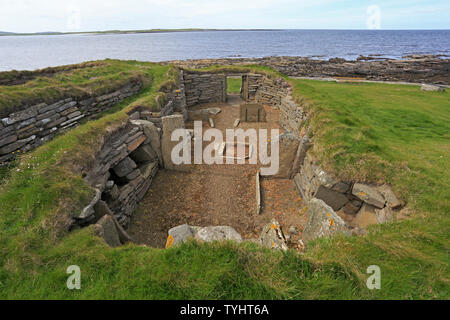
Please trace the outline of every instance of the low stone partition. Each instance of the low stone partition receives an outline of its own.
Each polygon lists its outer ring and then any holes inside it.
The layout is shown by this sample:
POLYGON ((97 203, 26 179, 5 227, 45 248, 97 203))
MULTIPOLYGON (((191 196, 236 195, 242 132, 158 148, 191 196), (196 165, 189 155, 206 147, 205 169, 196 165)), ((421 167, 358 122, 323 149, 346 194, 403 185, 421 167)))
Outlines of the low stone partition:
POLYGON ((183 80, 185 91, 186 103, 187 107, 193 106, 199 104, 214 102, 226 102, 227 98, 227 80, 225 74, 190 71, 183 70, 183 80))
POLYGON ((69 97, 51 104, 43 103, 27 107, 22 110, 8 115, 9 116, 0 120, 0 164, 13 159, 16 155, 33 149, 52 139, 57 134, 68 130, 78 125, 81 120, 93 118, 97 114, 110 108, 114 105, 122 100, 135 94, 142 88, 142 82, 135 82, 126 85, 120 89, 104 95, 88 97, 82 100, 77 100, 73 98, 69 97))

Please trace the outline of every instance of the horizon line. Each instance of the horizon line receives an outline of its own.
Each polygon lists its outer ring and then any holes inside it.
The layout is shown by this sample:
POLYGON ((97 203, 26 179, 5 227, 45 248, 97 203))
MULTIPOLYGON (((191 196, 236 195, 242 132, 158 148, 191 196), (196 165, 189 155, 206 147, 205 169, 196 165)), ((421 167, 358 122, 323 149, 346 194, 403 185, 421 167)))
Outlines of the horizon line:
POLYGON ((73 31, 47 31, 25 32, 17 32, 0 30, 0 35, 53 35, 77 34, 94 33, 153 33, 176 32, 225 31, 298 31, 296 30, 309 31, 450 31, 450 28, 446 28, 438 29, 434 28, 416 29, 373 29, 341 28, 156 28, 152 29, 119 29, 97 30, 73 31))

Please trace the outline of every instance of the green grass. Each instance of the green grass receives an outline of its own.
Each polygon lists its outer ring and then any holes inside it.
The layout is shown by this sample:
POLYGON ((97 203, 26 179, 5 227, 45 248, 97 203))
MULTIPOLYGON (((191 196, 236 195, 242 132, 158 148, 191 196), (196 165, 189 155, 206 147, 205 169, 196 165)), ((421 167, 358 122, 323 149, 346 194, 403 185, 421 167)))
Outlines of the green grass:
POLYGON ((407 203, 410 214, 409 220, 386 225, 372 227, 368 236, 361 238, 323 240, 306 254, 317 261, 332 261, 353 269, 355 273, 360 272, 365 265, 378 264, 384 272, 384 289, 379 293, 382 298, 450 298, 449 280, 450 192, 450 92, 440 93, 422 92, 418 86, 375 84, 342 84, 327 82, 294 80, 294 96, 305 98, 312 114, 310 124, 314 137, 313 154, 321 161, 324 168, 344 180, 391 184, 395 192, 407 203))
POLYGON ((82 180, 82 175, 92 164, 94 154, 99 149, 105 129, 123 125, 130 108, 143 104, 153 109, 154 97, 162 86, 174 84, 173 73, 169 67, 152 66, 153 83, 138 96, 119 105, 113 112, 79 127, 24 155, 13 169, 4 173, 5 180, 0 189, 0 298, 89 299, 390 299, 449 299, 449 172, 448 115, 449 93, 421 93, 418 87, 369 84, 340 84, 301 80, 293 80, 295 98, 305 97, 311 117, 310 125, 315 137, 314 153, 324 161, 322 165, 342 178, 389 182, 411 209, 410 219, 389 224, 370 227, 367 236, 326 238, 313 242, 304 254, 273 252, 250 243, 206 244, 189 243, 167 250, 155 249, 131 244, 117 249, 110 248, 94 235, 91 227, 69 233, 65 230, 70 215, 79 211, 89 202, 93 192, 82 180), (73 264, 81 266, 82 289, 74 292, 66 288, 66 268, 73 264), (367 267, 373 264, 381 266, 382 290, 368 290, 365 285, 367 267))
MULTIPOLYGON (((169 89, 178 79, 174 78, 174 68, 151 63, 133 61, 101 60, 72 66, 52 68, 25 73, 32 78, 21 85, 0 85, 0 117, 6 117, 9 113, 20 111, 28 105, 43 102, 52 103, 68 96, 80 99, 93 95, 99 95, 109 93, 120 88, 133 81, 141 81, 145 90, 155 88, 150 85, 153 81, 159 83, 167 81, 166 85, 169 89)), ((157 92, 146 92, 146 100, 141 101, 141 106, 154 108, 157 92)), ((11 78, 19 78, 25 72, 6 72, 0 74, 0 79, 11 78)), ((160 91, 159 95, 164 95, 160 91)))
POLYGON ((227 93, 232 94, 239 94, 241 89, 242 82, 242 78, 235 78, 227 77, 227 93))

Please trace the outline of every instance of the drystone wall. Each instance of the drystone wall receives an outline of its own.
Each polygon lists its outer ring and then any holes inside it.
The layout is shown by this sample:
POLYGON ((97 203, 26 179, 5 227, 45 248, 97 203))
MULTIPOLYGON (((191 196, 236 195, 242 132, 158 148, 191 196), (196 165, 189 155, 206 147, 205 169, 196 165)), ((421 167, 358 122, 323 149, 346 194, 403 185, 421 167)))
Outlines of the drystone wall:
POLYGON ((189 71, 183 70, 183 80, 187 107, 190 107, 199 104, 214 102, 226 102, 227 96, 227 84, 226 75, 217 73, 209 73, 189 71))
MULTIPOLYGON (((116 231, 123 235, 125 231, 119 228, 126 228, 137 205, 145 195, 151 185, 153 179, 160 167, 164 167, 162 140, 162 125, 164 118, 168 118, 177 113, 182 120, 187 117, 186 104, 181 72, 178 86, 175 90, 168 89, 166 98, 163 105, 157 105, 161 110, 157 112, 152 112, 142 106, 136 106, 129 114, 129 120, 125 125, 108 134, 103 143, 101 149, 95 157, 95 163, 84 179, 96 190, 96 194, 89 205, 79 214, 73 217, 72 228, 85 226, 96 222, 100 233, 110 245, 115 245, 118 241, 112 241, 111 238, 117 239, 107 231, 111 229, 111 222, 100 220, 106 215, 111 216, 116 223, 116 231)), ((160 103, 159 97, 155 103, 160 103)))
POLYGON ((377 224, 393 221, 397 212, 402 208, 403 204, 388 185, 379 186, 349 181, 338 181, 320 167, 310 153, 311 141, 305 134, 301 140, 293 166, 294 181, 303 199, 307 202, 306 211, 308 221, 303 234, 303 241, 307 242, 321 236, 333 235, 337 233, 362 234, 368 225, 377 224))
POLYGON ((292 97, 292 90, 288 83, 281 78, 275 79, 271 79, 262 75, 256 74, 250 74, 244 80, 248 79, 248 101, 254 101, 261 104, 269 105, 280 110, 279 123, 282 128, 297 136, 300 136, 300 127, 302 122, 307 117, 304 103, 295 102, 292 97))
POLYGON ((127 85, 116 91, 100 96, 92 96, 82 100, 77 100, 73 98, 69 98, 50 104, 42 103, 28 107, 21 111, 12 114, 0 120, 0 164, 13 159, 16 155, 33 149, 52 139, 57 134, 68 130, 76 126, 83 119, 88 119, 93 117, 97 114, 110 108, 115 104, 136 93, 143 87, 141 82, 127 84, 127 85))
POLYGON ((368 225, 388 222, 393 220, 397 212, 402 208, 403 204, 388 185, 377 186, 351 181, 338 181, 322 169, 318 163, 312 156, 310 150, 312 142, 307 133, 307 128, 301 124, 307 119, 306 104, 303 100, 293 101, 291 88, 282 78, 271 79, 262 75, 253 75, 243 79, 249 81, 248 88, 254 91, 248 91, 248 100, 262 104, 269 105, 280 110, 279 124, 287 132, 280 136, 280 169, 275 178, 293 178, 300 194, 307 204, 305 209, 308 219, 303 234, 303 239, 305 243, 318 237, 335 235, 339 233, 350 234, 363 234, 368 225))
POLYGON ((138 202, 143 198, 159 168, 161 153, 159 142, 160 138, 160 130, 152 122, 144 120, 129 120, 127 124, 109 135, 95 159, 95 164, 88 174, 85 179, 96 191, 96 195, 90 204, 78 215, 74 217, 73 227, 89 225, 100 219, 106 212, 111 211, 121 226, 127 226, 138 202))

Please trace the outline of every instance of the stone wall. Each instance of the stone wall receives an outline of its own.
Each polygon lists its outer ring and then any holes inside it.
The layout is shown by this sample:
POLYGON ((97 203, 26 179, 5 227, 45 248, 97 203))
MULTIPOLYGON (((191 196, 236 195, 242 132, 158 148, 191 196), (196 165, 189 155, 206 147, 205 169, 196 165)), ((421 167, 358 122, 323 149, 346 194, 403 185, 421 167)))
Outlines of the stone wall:
MULTIPOLYGON (((358 234, 362 234, 368 225, 389 222, 393 220, 398 210, 402 208, 403 204, 396 196, 388 185, 379 186, 349 181, 340 181, 335 179, 321 168, 313 158, 309 150, 311 141, 305 136, 302 140, 297 153, 298 157, 297 161, 300 165, 297 173, 295 173, 294 181, 301 195, 307 204, 308 225, 304 232, 304 240, 308 241, 320 236, 331 235, 338 229, 342 231, 358 234), (316 215, 325 212, 329 215, 321 215, 321 219, 316 215)), ((294 161, 294 169, 298 167, 294 161)))
POLYGON ((112 133, 107 137, 100 151, 96 156, 94 166, 89 172, 85 179, 96 191, 96 195, 90 204, 78 215, 74 217, 73 226, 83 226, 94 223, 104 215, 105 207, 112 212, 120 225, 126 227, 139 201, 144 197, 150 186, 153 178, 156 174, 159 168, 161 154, 160 141, 160 130, 152 122, 144 120, 129 120, 126 125, 112 133), (97 208, 99 200, 103 201, 101 208, 97 208))
POLYGON ((227 96, 227 82, 226 75, 217 73, 210 73, 189 71, 183 70, 183 80, 187 107, 190 107, 199 104, 214 102, 226 102, 227 96))
POLYGON ((1 119, 0 126, 0 164, 12 159, 17 155, 35 148, 50 140, 57 134, 68 130, 78 125, 79 121, 92 118, 97 114, 110 108, 115 104, 136 93, 141 89, 143 83, 137 82, 127 85, 116 91, 100 96, 92 96, 82 100, 77 100, 73 98, 69 98, 50 104, 43 103, 27 107, 23 110, 15 113, 10 114, 7 118, 1 119))
POLYGON ((250 74, 244 77, 244 82, 248 81, 248 85, 244 83, 244 86, 248 86, 248 96, 247 101, 254 101, 261 104, 269 105, 280 110, 279 124, 282 128, 298 136, 300 135, 300 126, 302 121, 306 119, 305 105, 302 102, 298 103, 293 100, 292 95, 292 90, 287 82, 282 79, 283 78, 271 79, 263 75, 257 74, 250 74))
MULTIPOLYGON (((102 145, 101 149, 95 157, 95 162, 85 179, 88 184, 96 190, 96 194, 90 204, 80 213, 73 217, 72 228, 81 227, 99 222, 105 215, 111 215, 119 226, 117 230, 120 234, 124 234, 122 227, 126 228, 138 204, 146 194, 154 178, 160 167, 164 167, 163 150, 162 146, 163 142, 162 125, 165 119, 177 114, 181 121, 187 117, 186 102, 182 78, 184 73, 180 72, 179 86, 174 89, 161 90, 167 95, 165 99, 158 97, 156 102, 161 110, 156 112, 148 111, 148 109, 137 105, 129 114, 129 119, 127 123, 108 135, 102 145)), ((101 233, 111 246, 104 234, 107 230, 103 225, 101 233)))

